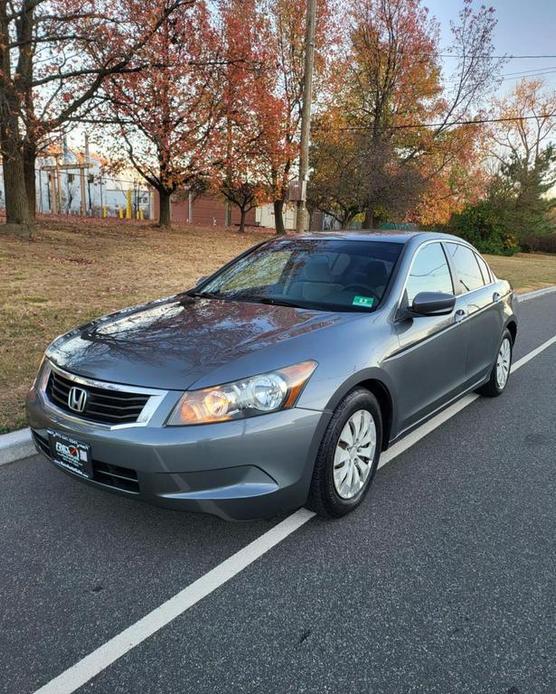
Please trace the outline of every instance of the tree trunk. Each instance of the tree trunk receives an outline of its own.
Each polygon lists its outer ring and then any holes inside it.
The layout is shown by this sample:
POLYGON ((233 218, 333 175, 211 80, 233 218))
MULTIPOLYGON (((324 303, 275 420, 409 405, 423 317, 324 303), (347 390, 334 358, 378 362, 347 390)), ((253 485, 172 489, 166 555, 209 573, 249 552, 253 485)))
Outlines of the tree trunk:
POLYGON ((28 207, 31 218, 34 219, 36 215, 36 187, 35 170, 37 153, 35 144, 31 142, 26 141, 23 146, 23 157, 24 179, 28 207))
POLYGON ((371 206, 368 206, 365 211, 365 215, 363 223, 363 228, 366 229, 371 229, 371 230, 375 228, 375 217, 374 212, 371 206))
POLYGON ((275 220, 275 227, 277 235, 286 235, 286 230, 285 230, 283 214, 284 201, 281 199, 273 201, 273 205, 275 220))
POLYGON ((247 211, 244 207, 240 207, 240 215, 239 232, 242 233, 245 231, 245 222, 247 211))
POLYGON ((159 219, 158 226, 160 227, 171 228, 171 193, 164 189, 159 189, 159 219))
POLYGON ((7 10, 8 6, 7 2, 1 2, 0 7, 0 151, 2 160, 6 214, 6 222, 10 227, 14 224, 14 231, 22 231, 30 235, 32 220, 29 212, 25 188, 23 158, 19 125, 19 108, 18 95, 10 81, 11 67, 9 44, 13 38, 10 34, 7 10))
POLYGON ((16 140, 13 136, 13 128, 17 128, 17 117, 14 124, 6 129, 4 124, 0 131, 1 149, 3 170, 6 214, 6 223, 12 225, 22 225, 22 231, 30 231, 32 220, 29 210, 24 178, 24 169, 22 152, 16 140))

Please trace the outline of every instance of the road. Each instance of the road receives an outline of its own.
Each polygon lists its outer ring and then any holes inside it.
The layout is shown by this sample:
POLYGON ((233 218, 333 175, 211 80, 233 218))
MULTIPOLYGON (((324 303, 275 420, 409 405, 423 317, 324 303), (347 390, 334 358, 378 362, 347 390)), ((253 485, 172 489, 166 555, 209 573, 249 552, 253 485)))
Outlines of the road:
MULTIPOLYGON (((457 692, 519 694, 556 691, 555 652, 555 581, 556 346, 555 342, 515 371, 501 399, 478 399, 379 469, 370 497, 354 514, 333 523, 313 518, 236 575, 89 680, 78 691, 91 693, 348 692, 457 692)), ((81 485, 36 456, 0 468, 0 691, 12 694, 36 691, 277 524, 280 520, 231 525, 212 517, 162 510, 81 485)), ((556 293, 523 303, 514 362, 556 335, 556 293)))

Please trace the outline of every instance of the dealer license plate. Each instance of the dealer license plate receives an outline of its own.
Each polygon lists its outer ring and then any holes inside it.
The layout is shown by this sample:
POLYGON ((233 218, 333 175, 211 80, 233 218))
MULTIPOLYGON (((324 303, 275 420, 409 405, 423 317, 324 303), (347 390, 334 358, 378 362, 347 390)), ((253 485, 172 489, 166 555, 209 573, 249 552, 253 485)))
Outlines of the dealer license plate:
POLYGON ((86 478, 92 478, 93 474, 90 452, 90 446, 58 432, 49 431, 49 439, 52 456, 55 463, 64 468, 74 473, 86 478))

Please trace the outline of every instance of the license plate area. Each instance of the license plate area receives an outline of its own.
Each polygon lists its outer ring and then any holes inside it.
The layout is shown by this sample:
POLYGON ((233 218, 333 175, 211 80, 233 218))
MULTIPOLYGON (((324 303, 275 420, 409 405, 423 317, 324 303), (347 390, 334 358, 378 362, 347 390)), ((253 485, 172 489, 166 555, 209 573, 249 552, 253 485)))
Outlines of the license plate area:
POLYGON ((58 465, 82 477, 89 479, 93 478, 93 471, 89 445, 78 441, 73 438, 61 433, 48 430, 50 448, 53 461, 58 465))

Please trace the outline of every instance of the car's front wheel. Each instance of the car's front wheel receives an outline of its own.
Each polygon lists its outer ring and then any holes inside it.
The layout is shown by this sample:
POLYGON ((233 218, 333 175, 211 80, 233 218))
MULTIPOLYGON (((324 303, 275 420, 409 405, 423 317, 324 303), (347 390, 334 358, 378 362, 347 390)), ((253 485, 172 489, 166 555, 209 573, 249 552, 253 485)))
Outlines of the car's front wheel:
POLYGON ((359 505, 368 491, 378 464, 382 445, 382 420, 380 407, 374 395, 364 388, 358 388, 348 394, 335 410, 321 443, 315 464, 307 506, 323 517, 339 517, 351 511, 359 505))
POLYGON ((495 397, 501 394, 504 390, 507 384, 511 369, 513 343, 511 333, 506 329, 503 334, 497 355, 496 361, 490 375, 489 381, 478 390, 480 394, 490 397, 495 397))

